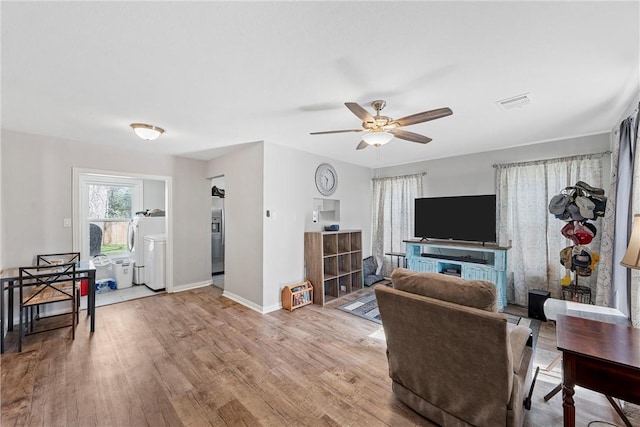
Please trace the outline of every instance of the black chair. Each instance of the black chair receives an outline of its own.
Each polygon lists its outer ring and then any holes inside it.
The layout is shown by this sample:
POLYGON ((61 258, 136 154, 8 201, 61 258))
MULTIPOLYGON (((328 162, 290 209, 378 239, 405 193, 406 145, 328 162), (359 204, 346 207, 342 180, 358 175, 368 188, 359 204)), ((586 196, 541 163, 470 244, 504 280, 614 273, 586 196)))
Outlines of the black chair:
MULTIPOLYGON (((36 266, 57 265, 61 263, 80 263, 80 252, 65 252, 67 253, 45 254, 41 254, 36 256, 36 266)), ((76 310, 76 322, 79 322, 80 300, 80 295, 78 294, 76 297, 76 301, 77 305, 76 310)), ((40 314, 39 307, 36 307, 36 321, 40 314)), ((77 292, 79 293, 79 287, 77 292)))
POLYGON ((36 256, 36 266, 56 265, 62 263, 78 263, 80 260, 80 252, 66 252, 68 253, 46 254, 41 254, 36 256))
POLYGON ((23 267, 19 268, 19 299, 20 309, 19 332, 19 352, 22 351, 23 336, 30 334, 43 332, 70 326, 72 330, 72 339, 75 339, 75 328, 77 320, 77 285, 79 277, 76 268, 76 262, 54 265, 23 267), (62 302, 71 301, 71 313, 65 313, 59 316, 71 314, 71 323, 34 332, 33 308, 49 304, 62 302))
POLYGON ((90 254, 90 258, 101 253, 102 240, 103 236, 103 232, 101 228, 97 225, 93 223, 90 223, 90 229, 89 238, 90 242, 89 246, 90 254))

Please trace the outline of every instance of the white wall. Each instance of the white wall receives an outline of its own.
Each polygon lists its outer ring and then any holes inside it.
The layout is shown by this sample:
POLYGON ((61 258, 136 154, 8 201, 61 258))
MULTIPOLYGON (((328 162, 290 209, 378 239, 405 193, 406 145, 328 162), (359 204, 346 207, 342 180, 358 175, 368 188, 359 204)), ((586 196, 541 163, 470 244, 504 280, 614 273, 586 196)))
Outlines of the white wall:
MULTIPOLYGON (((224 175, 225 188, 225 262, 224 295, 258 311, 262 311, 263 261, 263 225, 262 221, 263 205, 263 177, 264 160, 262 143, 245 144, 239 149, 209 161, 206 166, 205 177, 209 178, 224 175)), ((206 220, 200 223, 208 243, 206 267, 209 271, 211 266, 210 229, 210 205, 211 185, 209 179, 202 179, 207 189, 201 193, 201 198, 206 201, 206 220)))
POLYGON ((219 158, 207 162, 159 154, 116 151, 102 146, 2 130, 2 182, 3 206, 12 206, 3 210, 0 264, 7 266, 31 264, 36 253, 69 251, 72 247, 72 228, 63 228, 63 218, 72 218, 72 167, 80 168, 172 177, 172 198, 168 214, 172 233, 173 275, 174 290, 210 282, 210 177, 225 175, 225 203, 226 215, 225 294, 259 311, 267 311, 280 307, 280 290, 283 285, 304 280, 303 241, 304 231, 319 231, 323 224, 314 224, 311 219, 312 199, 320 196, 315 187, 314 172, 320 163, 329 162, 336 168, 339 178, 337 191, 332 198, 341 200, 341 219, 339 223, 342 229, 363 229, 363 256, 370 255, 370 169, 352 165, 272 144, 248 144, 219 158), (271 209, 276 215, 266 219, 265 209, 271 209))
POLYGON ((338 186, 335 193, 329 198, 340 200, 340 221, 331 221, 339 224, 341 229, 358 229, 363 231, 363 258, 370 255, 371 214, 371 169, 318 156, 271 143, 264 143, 264 210, 271 211, 271 216, 267 218, 263 211, 264 231, 264 240, 263 311, 269 311, 280 308, 282 286, 305 280, 304 261, 304 231, 321 231, 325 223, 312 223, 313 198, 324 197, 317 190, 315 184, 315 171, 319 164, 326 162, 334 166, 338 175, 338 186))
MULTIPOLYGON (((312 223, 313 198, 322 197, 315 188, 314 173, 320 163, 329 162, 338 172, 338 188, 331 198, 341 201, 340 229, 361 229, 363 233, 363 258, 371 254, 371 170, 270 143, 247 144, 230 153, 207 162, 158 154, 114 151, 105 147, 3 130, 0 158, 2 209, 0 236, 0 266, 30 264, 36 253, 67 251, 72 247, 72 228, 63 228, 63 219, 72 217, 72 168, 76 167, 172 177, 173 195, 169 216, 173 238, 173 283, 177 289, 210 282, 210 178, 224 175, 226 219, 225 295, 264 313, 279 307, 281 287, 304 279, 304 231, 321 231, 323 223, 312 223), (265 210, 270 210, 274 215, 267 219, 265 210)), ((373 172, 378 176, 391 176, 426 171, 426 196, 495 193, 495 163, 516 162, 606 151, 609 147, 609 134, 603 134, 484 153, 378 169, 373 172)))
MULTIPOLYGON (((212 160, 208 163, 205 174, 209 177, 224 175, 226 232, 225 241, 225 278, 224 295, 261 312, 267 312, 280 308, 280 293, 283 285, 304 281, 304 231, 321 231, 323 224, 312 223, 313 198, 321 197, 315 186, 315 170, 320 163, 329 162, 334 166, 339 176, 338 187, 332 198, 341 200, 341 219, 339 223, 342 229, 361 229, 363 233, 363 256, 370 255, 370 217, 371 169, 325 158, 271 143, 257 143, 245 146, 236 151, 212 160), (271 217, 265 216, 268 209, 271 217)), ((203 226, 210 227, 207 221, 203 226)))
POLYGON ((210 280, 208 247, 210 237, 197 228, 199 221, 209 221, 209 216, 198 213, 209 207, 202 194, 208 190, 203 182, 205 162, 179 158, 162 154, 153 154, 134 151, 115 150, 102 146, 10 131, 2 129, 2 189, 3 201, 0 264, 4 266, 30 265, 37 253, 67 252, 72 248, 72 228, 63 228, 63 218, 72 218, 72 167, 172 177, 174 198, 170 202, 173 208, 169 218, 173 237, 168 243, 168 255, 173 254, 173 275, 169 279, 178 287, 210 280))
POLYGON ((3 147, 2 141, 3 137, 0 137, 0 270, 2 270, 4 266, 3 262, 2 251, 2 246, 3 226, 2 228, 3 220, 2 222, 3 216, 3 199, 4 201, 3 192, 3 187, 2 183, 4 182, 2 171, 3 171, 2 166, 2 145, 3 147))
MULTIPOLYGON (((386 177, 425 172, 425 197, 433 197, 467 195, 484 194, 495 194, 495 173, 494 164, 521 162, 603 152, 609 150, 610 144, 609 133, 573 138, 500 150, 402 165, 376 169, 373 174, 378 177, 386 177)), ((610 178, 609 164, 606 160, 603 176, 607 185, 610 178)))
POLYGON ((156 208, 164 210, 165 208, 165 185, 164 181, 158 180, 146 180, 146 178, 143 182, 143 210, 150 209, 156 209, 156 208))
MULTIPOLYGON (((2 184, 4 180, 2 173, 2 137, 0 137, 0 271, 6 266, 3 263, 3 255, 2 257, 3 249, 2 241, 3 233, 3 198, 3 186, 2 184)), ((6 313, 8 309, 6 300, 2 297, 2 313, 6 313)), ((5 325, 0 333, 4 336, 6 331, 6 327, 5 325)), ((4 292, 4 290, 0 289, 0 292, 4 292)), ((3 321, 3 325, 7 323, 3 321)))
POLYGON ((174 252, 174 265, 175 289, 181 286, 188 287, 195 284, 205 285, 211 283, 210 224, 211 219, 210 206, 210 199, 202 195, 210 194, 208 183, 204 178, 206 162, 173 156, 172 174, 173 178, 173 196, 172 205, 173 215, 169 215, 173 226, 174 252), (200 224, 208 224, 204 231, 200 224))

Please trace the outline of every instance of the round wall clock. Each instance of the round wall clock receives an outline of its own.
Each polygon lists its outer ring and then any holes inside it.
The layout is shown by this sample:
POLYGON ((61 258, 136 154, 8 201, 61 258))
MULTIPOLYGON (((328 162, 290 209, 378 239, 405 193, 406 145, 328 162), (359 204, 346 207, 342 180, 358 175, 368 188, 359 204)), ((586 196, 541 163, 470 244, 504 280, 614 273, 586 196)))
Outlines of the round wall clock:
POLYGON ((338 178, 336 171, 330 164, 326 163, 322 163, 317 167, 315 175, 315 180, 318 191, 324 196, 328 196, 333 194, 337 188, 338 178))

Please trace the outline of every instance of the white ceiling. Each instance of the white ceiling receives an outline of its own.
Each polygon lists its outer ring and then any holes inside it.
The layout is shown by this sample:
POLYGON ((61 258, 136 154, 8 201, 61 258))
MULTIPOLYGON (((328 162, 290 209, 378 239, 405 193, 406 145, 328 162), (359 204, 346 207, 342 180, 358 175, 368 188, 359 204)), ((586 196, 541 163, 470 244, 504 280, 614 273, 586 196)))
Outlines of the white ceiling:
POLYGON ((161 152, 207 160, 237 144, 263 140, 373 168, 610 131, 639 90, 640 10, 638 1, 528 2, 175 2, 2 2, 2 128, 122 148, 161 152), (356 151, 360 133, 310 136, 311 131, 360 128, 360 120, 342 104, 347 101, 357 102, 368 109, 375 98, 388 101, 383 113, 394 118, 442 107, 451 107, 453 116, 404 128, 434 138, 427 146, 397 139, 385 146, 356 151), (166 133, 156 142, 138 140, 128 125, 133 122, 145 122, 166 128, 166 133), (502 111, 494 102, 528 92, 534 102, 520 109, 502 111))

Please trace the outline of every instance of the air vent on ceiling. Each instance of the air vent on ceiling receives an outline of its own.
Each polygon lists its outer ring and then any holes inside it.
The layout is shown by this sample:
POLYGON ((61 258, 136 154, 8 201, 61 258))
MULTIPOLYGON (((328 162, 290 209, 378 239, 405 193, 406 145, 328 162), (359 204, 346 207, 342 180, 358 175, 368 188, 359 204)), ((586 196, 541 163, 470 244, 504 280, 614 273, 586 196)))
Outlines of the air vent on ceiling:
POLYGON ((516 108, 520 108, 531 103, 531 97, 529 92, 524 94, 520 95, 498 101, 495 103, 503 110, 508 110, 516 108))

